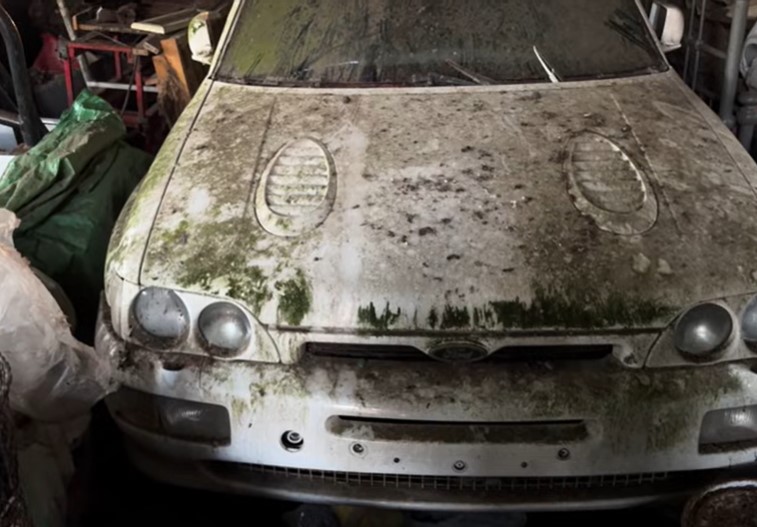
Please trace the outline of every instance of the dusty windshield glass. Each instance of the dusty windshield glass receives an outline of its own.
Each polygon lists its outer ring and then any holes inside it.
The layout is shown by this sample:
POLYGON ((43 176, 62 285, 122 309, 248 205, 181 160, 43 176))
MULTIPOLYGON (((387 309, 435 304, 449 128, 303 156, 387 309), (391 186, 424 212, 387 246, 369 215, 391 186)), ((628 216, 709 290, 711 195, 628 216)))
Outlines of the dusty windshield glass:
POLYGON ((631 75, 663 70, 665 66, 634 0, 246 0, 216 75, 221 79, 252 84, 321 85, 411 85, 488 84, 561 81, 631 75))

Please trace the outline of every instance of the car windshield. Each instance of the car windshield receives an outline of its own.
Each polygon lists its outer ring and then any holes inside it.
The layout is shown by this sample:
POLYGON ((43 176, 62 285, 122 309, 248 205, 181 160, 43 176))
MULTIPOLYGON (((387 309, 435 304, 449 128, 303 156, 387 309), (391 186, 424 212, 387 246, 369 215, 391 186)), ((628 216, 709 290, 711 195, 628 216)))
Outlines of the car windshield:
POLYGON ((237 22, 219 65, 217 77, 224 80, 249 84, 307 86, 452 85, 552 82, 624 76, 665 70, 665 65, 635 0, 246 0, 241 8, 237 22))

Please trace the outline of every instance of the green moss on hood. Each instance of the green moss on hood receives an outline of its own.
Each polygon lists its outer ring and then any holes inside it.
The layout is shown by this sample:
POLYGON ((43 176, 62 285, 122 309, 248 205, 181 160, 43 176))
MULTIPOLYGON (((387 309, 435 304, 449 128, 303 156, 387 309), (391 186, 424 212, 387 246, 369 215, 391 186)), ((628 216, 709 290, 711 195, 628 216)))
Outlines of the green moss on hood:
POLYGON ((368 306, 360 307, 358 310, 358 320, 360 324, 377 330, 386 330, 396 323, 401 314, 401 310, 398 306, 396 313, 390 309, 390 304, 387 302, 383 312, 379 316, 373 303, 371 302, 368 306))
POLYGON ((298 268, 295 278, 282 282, 276 283, 276 288, 281 294, 279 301, 278 310, 280 318, 289 325, 295 326, 299 326, 307 314, 310 310, 312 301, 312 293, 303 271, 298 268))
POLYGON ((494 301, 482 306, 472 307, 464 305, 445 305, 439 317, 437 307, 432 307, 427 318, 427 324, 430 329, 452 330, 479 329, 504 330, 513 329, 602 329, 616 327, 635 327, 668 321, 680 309, 637 294, 601 293, 580 288, 563 289, 552 287, 535 286, 533 300, 527 303, 521 299, 494 301))
POLYGON ((260 267, 249 264, 248 258, 255 250, 258 236, 249 228, 244 219, 215 222, 209 221, 193 228, 182 221, 177 229, 164 235, 160 240, 156 254, 163 258, 168 258, 176 254, 177 242, 185 246, 181 252, 184 256, 178 266, 177 285, 187 289, 198 289, 211 294, 225 295, 246 304, 255 314, 259 314, 264 304, 272 299, 272 293, 268 285, 268 279, 260 267))
POLYGON ((568 289, 546 288, 538 286, 534 288, 534 299, 529 305, 520 300, 491 302, 491 307, 499 325, 505 329, 512 328, 530 329, 543 328, 568 328, 591 329, 625 326, 636 326, 653 323, 669 317, 677 312, 677 308, 665 305, 655 300, 632 294, 623 294, 615 292, 604 294, 585 289, 574 288, 568 289))
POLYGON ((436 308, 432 308, 430 311, 428 318, 428 324, 431 329, 435 329, 436 328, 439 321, 438 314, 436 310, 436 308))
POLYGON ((447 305, 442 314, 440 329, 444 330, 449 329, 465 328, 470 327, 471 319, 470 312, 468 307, 458 307, 447 305))

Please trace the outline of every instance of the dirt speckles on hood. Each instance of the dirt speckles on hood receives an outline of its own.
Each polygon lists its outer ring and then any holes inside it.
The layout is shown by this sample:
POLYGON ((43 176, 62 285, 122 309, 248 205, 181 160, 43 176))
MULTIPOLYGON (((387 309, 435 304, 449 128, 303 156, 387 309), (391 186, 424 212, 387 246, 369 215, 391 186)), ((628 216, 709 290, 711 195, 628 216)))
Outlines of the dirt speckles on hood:
POLYGON ((143 263, 142 283, 228 295, 248 305, 265 324, 380 331, 415 329, 436 331, 518 327, 540 329, 655 326, 668 323, 677 310, 704 299, 750 291, 757 260, 755 198, 746 177, 699 108, 688 102, 670 73, 641 79, 595 85, 568 84, 538 90, 496 89, 351 92, 349 105, 343 95, 303 90, 280 90, 215 84, 165 194, 143 263), (567 189, 566 149, 573 137, 584 132, 599 134, 619 147, 642 174, 660 209, 653 227, 641 235, 623 236, 599 229, 595 220, 576 209, 567 189), (322 141, 334 159, 339 188, 333 211, 319 228, 291 240, 269 234, 256 222, 251 196, 266 164, 284 144, 305 136, 322 141))

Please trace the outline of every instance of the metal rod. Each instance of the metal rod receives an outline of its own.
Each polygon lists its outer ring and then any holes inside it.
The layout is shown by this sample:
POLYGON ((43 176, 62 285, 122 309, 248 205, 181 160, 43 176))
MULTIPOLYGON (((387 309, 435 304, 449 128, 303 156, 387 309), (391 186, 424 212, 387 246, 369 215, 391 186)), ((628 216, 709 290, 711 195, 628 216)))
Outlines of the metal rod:
POLYGON ((693 72, 691 86, 694 91, 696 92, 699 81, 699 73, 701 58, 701 46, 704 40, 704 30, 706 19, 707 4, 708 0, 702 0, 701 4, 700 21, 698 30, 697 41, 695 48, 694 70, 693 72))
POLYGON ((4 7, 0 6, 0 35, 5 45, 14 86, 15 96, 19 114, 21 132, 24 142, 30 147, 35 145, 46 135, 46 130, 39 116, 33 95, 30 78, 27 68, 26 59, 20 35, 14 22, 4 7))
POLYGON ((735 124, 734 108, 739 78, 739 67, 746 31, 749 4, 749 0, 734 0, 733 15, 730 33, 724 77, 722 88, 719 115, 729 128, 733 128, 735 124))
MULTIPOLYGON (((139 57, 135 57, 135 62, 134 66, 136 73, 135 77, 136 89, 136 98, 139 118, 144 120, 145 112, 144 87, 144 80, 139 57)), ((130 95, 127 92, 127 97, 130 95)))
MULTIPOLYGON (((135 86, 126 83, 106 82, 101 81, 97 81, 89 84, 89 89, 107 89, 112 90, 131 91, 135 86)), ((146 93, 159 93, 158 87, 154 86, 144 86, 143 91, 146 93)))
MULTIPOLYGON (((727 57, 727 53, 706 43, 699 43, 699 49, 703 52, 717 58, 725 61, 727 57)), ((687 39, 687 45, 695 46, 697 44, 695 40, 688 41, 687 39)))
POLYGON ((75 52, 70 45, 66 45, 66 56, 64 62, 64 73, 66 88, 68 106, 72 106, 75 98, 74 87, 74 66, 75 52))
POLYGON ((685 82, 688 82, 688 75, 691 59, 691 44, 694 40, 693 35, 696 12, 696 0, 692 0, 691 12, 689 14, 689 20, 687 32, 687 42, 688 44, 685 51, 684 65, 683 78, 685 82))
MULTIPOLYGON (((57 0, 57 6, 64 23, 69 40, 75 42, 77 39, 77 35, 72 23, 72 18, 65 0, 57 0)), ((78 58, 79 66, 86 85, 89 86, 90 82, 94 80, 94 79, 85 55, 80 55, 78 58)))
POLYGON ((743 125, 739 127, 739 135, 738 133, 739 140, 744 148, 751 153, 751 146, 753 141, 755 129, 755 125, 743 125))
POLYGON ((19 116, 15 113, 0 109, 0 124, 15 127, 20 127, 21 123, 19 116))

